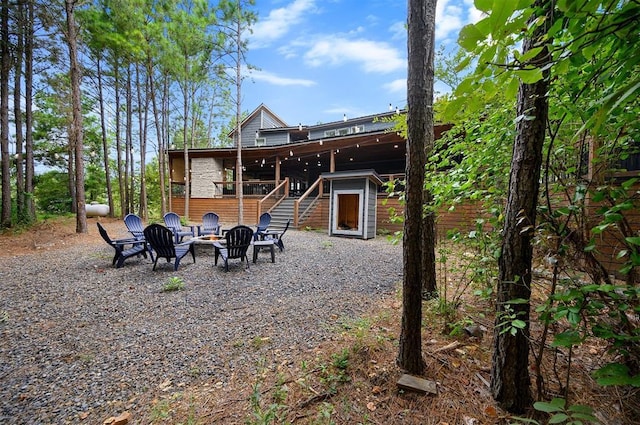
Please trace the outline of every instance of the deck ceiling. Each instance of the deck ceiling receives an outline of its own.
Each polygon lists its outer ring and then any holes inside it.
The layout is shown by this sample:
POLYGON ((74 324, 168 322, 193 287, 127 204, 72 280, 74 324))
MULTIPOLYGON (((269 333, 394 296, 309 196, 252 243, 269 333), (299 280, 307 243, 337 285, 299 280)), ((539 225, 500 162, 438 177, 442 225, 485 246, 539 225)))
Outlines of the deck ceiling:
MULTIPOLYGON (((282 178, 289 176, 306 176, 313 181, 321 173, 330 171, 330 163, 331 151, 334 151, 335 171, 363 169, 372 169, 381 174, 393 174, 404 173, 406 158, 406 140, 395 132, 376 132, 351 135, 328 139, 306 141, 268 147, 246 147, 241 150, 244 173, 252 178, 270 180, 275 178, 276 160, 280 165, 282 178)), ((237 148, 222 148, 220 149, 193 149, 189 151, 190 158, 213 157, 236 161, 237 148)), ((173 150, 168 152, 171 159, 179 159, 183 157, 182 150, 173 150)), ((449 128, 438 126, 435 129, 436 137, 440 137, 441 132, 449 128)))

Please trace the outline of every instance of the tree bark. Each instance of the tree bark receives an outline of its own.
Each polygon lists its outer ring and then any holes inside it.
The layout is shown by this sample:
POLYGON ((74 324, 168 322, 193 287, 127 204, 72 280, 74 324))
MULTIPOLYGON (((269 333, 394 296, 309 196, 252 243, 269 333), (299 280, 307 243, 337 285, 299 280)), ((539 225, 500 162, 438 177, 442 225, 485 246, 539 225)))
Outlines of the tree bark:
MULTIPOLYGON (((496 316, 493 344, 494 348, 491 375, 491 389, 494 399, 505 409, 513 413, 521 413, 531 405, 532 397, 528 362, 529 352, 529 327, 533 248, 531 242, 535 232, 536 214, 545 130, 548 116, 548 102, 547 93, 549 86, 548 74, 543 79, 533 84, 520 84, 517 102, 517 120, 503 233, 503 241, 499 264, 496 316), (499 326, 505 319, 505 313, 515 313, 517 319, 525 322, 526 326, 513 335, 505 325, 499 326), (509 303, 514 299, 527 300, 523 303, 509 303)), ((537 27, 531 37, 523 40, 523 54, 536 46, 546 32, 544 28, 537 27)), ((534 65, 541 68, 549 62, 548 50, 544 49, 534 60, 534 65)), ((536 4, 541 11, 548 14, 551 7, 547 0, 539 0, 536 4)))
POLYGON ((146 144, 147 134, 148 102, 146 105, 144 99, 148 99, 148 88, 146 84, 149 80, 144 76, 141 78, 140 74, 143 73, 141 65, 136 65, 136 76, 138 111, 139 135, 140 163, 140 181, 139 204, 138 214, 144 221, 148 220, 147 196, 146 183, 146 144), (142 93, 143 81, 144 79, 145 94, 143 97, 142 93))
POLYGON ((111 181, 109 159, 109 144, 107 136, 107 131, 105 119, 104 96, 103 84, 102 84, 101 53, 97 52, 96 68, 98 88, 98 99, 100 111, 100 121, 101 129, 103 162, 107 195, 109 208, 109 216, 114 218, 114 212, 113 191, 111 181))
POLYGON ((14 65, 14 99, 13 103, 14 111, 15 133, 16 193, 17 215, 18 222, 28 222, 29 220, 25 218, 25 207, 23 149, 24 145, 23 128, 22 99, 22 69, 24 57, 25 13, 24 15, 24 6, 22 1, 18 1, 15 16, 15 28, 17 28, 17 41, 15 50, 14 65))
POLYGON ((75 171, 75 179, 76 229, 76 233, 87 233, 84 179, 83 150, 83 120, 81 98, 81 74, 77 58, 77 32, 74 12, 75 0, 65 0, 67 20, 67 41, 69 49, 70 70, 72 94, 72 118, 70 138, 74 147, 75 171))
POLYGON ((0 158, 2 184, 1 203, 0 226, 3 228, 11 227, 12 223, 11 198, 11 175, 9 152, 9 80, 11 64, 11 59, 9 45, 9 4, 8 0, 2 0, 0 7, 0 146, 1 160, 0 158))
POLYGON ((25 32, 25 183, 24 187, 26 196, 25 203, 26 212, 30 222, 34 222, 36 218, 34 195, 34 181, 35 169, 33 149, 33 56, 35 8, 33 0, 26 1, 27 26, 25 32))
POLYGON ((407 133, 406 198, 403 245, 403 308, 398 360, 398 365, 411 374, 421 374, 424 369, 421 347, 422 291, 424 273, 422 249, 424 245, 423 198, 424 176, 426 160, 426 146, 433 143, 433 68, 436 0, 409 0, 408 21, 408 98, 407 133))

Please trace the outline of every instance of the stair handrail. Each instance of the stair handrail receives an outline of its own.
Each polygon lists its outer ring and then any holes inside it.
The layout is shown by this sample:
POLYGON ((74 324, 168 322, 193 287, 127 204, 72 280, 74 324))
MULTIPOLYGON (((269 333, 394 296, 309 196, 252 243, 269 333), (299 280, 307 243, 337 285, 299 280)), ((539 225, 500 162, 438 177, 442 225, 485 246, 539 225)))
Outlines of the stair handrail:
POLYGON ((256 217, 258 221, 262 213, 263 203, 268 199, 272 197, 276 197, 277 193, 284 187, 283 195, 278 199, 277 197, 273 205, 269 208, 267 212, 270 212, 276 207, 285 199, 289 196, 289 179, 287 176, 282 182, 277 185, 274 189, 257 202, 257 215, 256 217))
POLYGON ((302 213, 302 215, 306 214, 309 210, 314 204, 323 194, 323 187, 322 183, 324 179, 320 176, 300 197, 294 201, 294 228, 298 228, 301 215, 299 213, 299 207, 302 201, 304 201, 315 189, 319 184, 318 194, 316 197, 307 207, 302 213))

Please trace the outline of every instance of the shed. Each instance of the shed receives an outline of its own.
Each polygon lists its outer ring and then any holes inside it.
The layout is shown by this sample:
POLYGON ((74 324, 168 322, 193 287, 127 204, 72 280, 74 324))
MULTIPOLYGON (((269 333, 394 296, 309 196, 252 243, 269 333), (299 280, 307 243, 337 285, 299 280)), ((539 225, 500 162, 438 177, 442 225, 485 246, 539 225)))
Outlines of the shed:
POLYGON ((365 239, 375 238, 376 234, 377 194, 378 188, 382 183, 380 176, 372 169, 365 170, 354 170, 324 173, 320 176, 330 182, 329 232, 329 236, 341 236, 365 239))

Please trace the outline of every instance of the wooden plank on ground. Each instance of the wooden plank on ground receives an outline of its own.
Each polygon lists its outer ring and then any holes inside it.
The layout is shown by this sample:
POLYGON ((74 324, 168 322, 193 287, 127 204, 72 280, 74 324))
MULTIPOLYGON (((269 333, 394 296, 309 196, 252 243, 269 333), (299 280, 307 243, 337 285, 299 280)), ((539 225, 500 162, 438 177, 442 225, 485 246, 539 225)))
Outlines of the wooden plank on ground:
POLYGON ((436 383, 432 381, 418 377, 406 374, 403 374, 399 379, 397 383, 398 387, 405 390, 423 393, 437 394, 437 390, 436 383))

